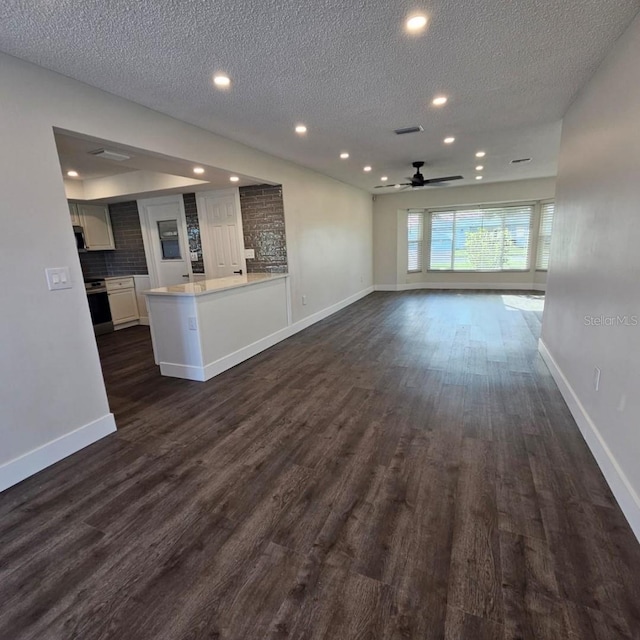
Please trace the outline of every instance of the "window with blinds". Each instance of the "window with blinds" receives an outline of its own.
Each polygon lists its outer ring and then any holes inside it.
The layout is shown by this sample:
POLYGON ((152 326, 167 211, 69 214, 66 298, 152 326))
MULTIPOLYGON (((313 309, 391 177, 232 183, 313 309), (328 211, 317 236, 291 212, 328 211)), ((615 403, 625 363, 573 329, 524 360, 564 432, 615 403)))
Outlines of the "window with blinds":
POLYGON ((409 211, 407 221, 408 258, 408 272, 420 272, 423 268, 423 246, 424 224, 424 211, 409 211))
POLYGON ((529 270, 530 242, 533 205, 506 205, 498 207, 478 207, 463 209, 436 211, 431 212, 430 270, 463 271, 508 271, 529 270))
POLYGON ((555 202, 542 203, 537 251, 536 270, 548 270, 552 229, 555 209, 555 202))

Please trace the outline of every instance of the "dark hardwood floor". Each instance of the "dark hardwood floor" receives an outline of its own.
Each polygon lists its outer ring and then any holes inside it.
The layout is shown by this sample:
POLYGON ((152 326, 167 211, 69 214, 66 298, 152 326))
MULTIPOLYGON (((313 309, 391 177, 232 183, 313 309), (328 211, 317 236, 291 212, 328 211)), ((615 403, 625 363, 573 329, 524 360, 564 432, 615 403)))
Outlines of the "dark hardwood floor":
POLYGON ((109 397, 120 431, 0 495, 0 639, 192 640, 196 639, 465 640, 608 640, 640 638, 640 549, 537 351, 542 297, 529 295, 413 292, 376 293, 205 384, 161 377, 153 364, 148 329, 137 326, 98 339, 109 397))

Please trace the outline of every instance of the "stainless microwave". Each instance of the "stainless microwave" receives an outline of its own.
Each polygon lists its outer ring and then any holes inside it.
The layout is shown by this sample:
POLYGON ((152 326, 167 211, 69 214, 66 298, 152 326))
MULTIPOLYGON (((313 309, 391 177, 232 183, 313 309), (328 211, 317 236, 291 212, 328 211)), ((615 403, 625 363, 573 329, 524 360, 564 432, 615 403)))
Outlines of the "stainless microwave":
POLYGON ((73 230, 76 242, 76 247, 79 252, 83 252, 87 251, 83 227, 74 225, 73 230))

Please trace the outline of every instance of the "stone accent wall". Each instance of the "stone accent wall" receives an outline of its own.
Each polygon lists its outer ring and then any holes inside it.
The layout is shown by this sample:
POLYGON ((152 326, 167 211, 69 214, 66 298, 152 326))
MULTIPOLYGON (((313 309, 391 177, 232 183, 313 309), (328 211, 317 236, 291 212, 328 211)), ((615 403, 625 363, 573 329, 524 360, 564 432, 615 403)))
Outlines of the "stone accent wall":
POLYGON ((148 274, 139 216, 136 200, 122 203, 109 204, 109 209, 116 250, 104 252, 107 271, 107 275, 112 276, 140 274, 148 274))
POLYGON ((192 270, 194 274, 205 274, 203 259, 200 231, 195 193, 183 194, 183 197, 188 235, 189 247, 189 252, 195 252, 199 255, 197 260, 191 260, 192 270))
POLYGON ((284 212, 281 185, 274 186, 266 184, 239 188, 245 249, 255 249, 255 259, 246 259, 247 272, 286 272, 288 268, 284 212))

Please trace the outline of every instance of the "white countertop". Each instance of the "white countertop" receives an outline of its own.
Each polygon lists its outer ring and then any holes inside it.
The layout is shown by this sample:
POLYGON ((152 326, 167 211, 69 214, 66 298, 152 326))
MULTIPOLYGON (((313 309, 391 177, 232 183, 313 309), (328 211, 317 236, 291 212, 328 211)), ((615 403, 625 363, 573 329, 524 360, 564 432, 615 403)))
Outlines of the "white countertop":
POLYGON ((143 292, 144 295, 153 296, 200 296, 215 293, 220 291, 249 286, 269 281, 287 278, 289 274, 283 273, 251 273, 244 275, 238 275, 170 286, 153 289, 143 292))

